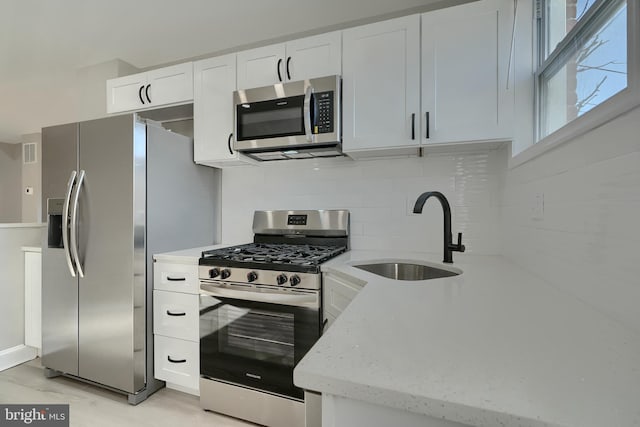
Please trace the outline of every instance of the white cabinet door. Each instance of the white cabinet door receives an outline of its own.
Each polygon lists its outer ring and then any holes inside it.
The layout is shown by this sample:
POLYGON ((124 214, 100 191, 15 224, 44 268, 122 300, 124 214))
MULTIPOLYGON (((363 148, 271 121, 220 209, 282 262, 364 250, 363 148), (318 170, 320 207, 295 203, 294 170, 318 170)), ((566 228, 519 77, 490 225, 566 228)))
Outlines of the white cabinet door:
POLYGON ((512 2, 503 0, 483 0, 463 5, 429 12, 422 15, 422 114, 423 131, 421 137, 423 143, 437 143, 495 139, 504 139, 511 135, 510 127, 513 107, 513 91, 507 88, 508 63, 510 51, 512 2))
POLYGON ((232 149, 232 141, 234 117, 233 92, 236 88, 236 53, 223 56, 207 59, 194 63, 194 159, 196 163, 221 167, 225 165, 245 163, 237 152, 232 149))
POLYGON ((327 322, 328 328, 338 316, 342 313, 363 287, 363 283, 357 280, 348 280, 326 272, 323 276, 323 296, 324 318, 327 322))
POLYGON ((341 74, 341 65, 342 61, 341 52, 341 31, 328 33, 296 40, 286 43, 286 58, 284 66, 286 79, 293 81, 341 74))
POLYGON ((193 100, 193 64, 189 62, 142 73, 135 74, 114 79, 107 80, 107 113, 113 113, 147 109, 165 105, 184 103, 193 100))
POLYGON ((244 89, 271 85, 288 81, 293 81, 339 74, 341 73, 341 32, 338 31, 291 41, 284 44, 277 44, 237 53, 237 83, 238 89, 244 89))
POLYGON ((147 78, 146 73, 140 73, 106 81, 107 83, 107 113, 111 113, 134 110, 144 108, 148 105, 144 93, 147 83, 147 78))
POLYGON ((189 101, 193 99, 193 64, 189 62, 147 72, 147 79, 149 100, 153 106, 164 105, 189 101))
POLYGON ((344 121, 343 134, 343 148, 345 152, 394 147, 418 146, 420 139, 420 15, 413 15, 345 30, 343 34, 343 112, 344 121))
POLYGON ((285 80, 285 44, 276 44, 237 53, 237 83, 238 89, 244 89, 271 85, 285 80))

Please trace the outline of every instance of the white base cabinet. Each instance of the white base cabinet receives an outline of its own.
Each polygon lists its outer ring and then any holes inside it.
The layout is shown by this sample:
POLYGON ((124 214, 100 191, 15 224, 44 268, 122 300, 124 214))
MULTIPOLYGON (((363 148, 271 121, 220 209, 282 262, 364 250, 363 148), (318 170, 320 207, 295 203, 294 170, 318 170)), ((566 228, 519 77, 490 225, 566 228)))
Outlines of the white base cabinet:
POLYGON ((41 251, 32 251, 24 249, 24 269, 25 309, 25 324, 24 341, 25 345, 34 348, 40 355, 42 347, 41 318, 42 259, 41 251))
POLYGON ((167 387, 197 395, 199 394, 199 375, 200 371, 199 350, 199 294, 198 265, 160 262, 154 262, 154 374, 156 378, 167 382, 167 387))
POLYGON ((323 318, 326 321, 325 330, 329 328, 332 324, 345 309, 360 291, 364 287, 365 283, 356 279, 339 276, 332 273, 323 273, 323 305, 324 309, 323 318))

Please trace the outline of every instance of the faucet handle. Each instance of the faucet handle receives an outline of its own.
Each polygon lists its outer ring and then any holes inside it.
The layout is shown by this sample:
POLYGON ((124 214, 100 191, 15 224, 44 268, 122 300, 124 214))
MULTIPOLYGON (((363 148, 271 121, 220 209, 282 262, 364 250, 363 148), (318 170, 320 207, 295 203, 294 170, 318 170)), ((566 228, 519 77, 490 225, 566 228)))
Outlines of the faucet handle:
POLYGON ((465 247, 462 243, 462 233, 459 232, 457 237, 457 243, 451 245, 451 250, 461 252, 465 252, 465 247))

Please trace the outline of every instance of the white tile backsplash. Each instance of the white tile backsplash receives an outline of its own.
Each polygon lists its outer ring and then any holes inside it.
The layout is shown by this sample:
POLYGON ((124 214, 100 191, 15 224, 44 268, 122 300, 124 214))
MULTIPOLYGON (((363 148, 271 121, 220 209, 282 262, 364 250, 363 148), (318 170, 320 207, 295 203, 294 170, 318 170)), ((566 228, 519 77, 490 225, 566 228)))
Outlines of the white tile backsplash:
POLYGON ((352 247, 356 249, 389 249, 441 252, 443 231, 442 210, 437 200, 429 200, 420 216, 410 213, 416 199, 422 192, 436 190, 444 193, 452 206, 452 225, 454 236, 461 231, 469 252, 484 254, 500 253, 500 239, 497 235, 500 205, 496 199, 501 190, 507 156, 501 151, 487 152, 436 156, 420 158, 396 158, 369 160, 357 162, 342 158, 336 159, 305 160, 265 163, 258 166, 244 166, 222 170, 222 238, 223 242, 242 242, 252 240, 252 214, 255 209, 350 209, 351 215, 352 247))
POLYGON ((562 289, 571 293, 610 316, 640 331, 640 311, 637 306, 640 299, 640 224, 640 141, 638 137, 640 112, 639 108, 615 120, 518 167, 507 171, 505 176, 501 227, 504 233, 504 255, 562 289), (535 193, 544 193, 544 209, 542 218, 531 218, 531 204, 535 193))

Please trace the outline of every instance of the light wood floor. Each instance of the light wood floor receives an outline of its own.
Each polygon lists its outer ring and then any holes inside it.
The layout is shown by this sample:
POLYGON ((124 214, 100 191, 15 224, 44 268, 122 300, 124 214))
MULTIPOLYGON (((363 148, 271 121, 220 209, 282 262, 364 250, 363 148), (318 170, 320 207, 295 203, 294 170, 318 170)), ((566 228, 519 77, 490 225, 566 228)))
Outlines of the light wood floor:
POLYGON ((115 393, 84 383, 63 377, 45 379, 39 358, 10 369, 0 372, 0 403, 41 404, 70 404, 70 425, 76 427, 123 427, 127 426, 144 427, 168 426, 175 427, 198 426, 225 427, 254 427, 256 425, 202 410, 199 405, 199 399, 194 396, 164 388, 152 395, 145 401, 136 406, 132 406, 127 403, 126 396, 115 393))

